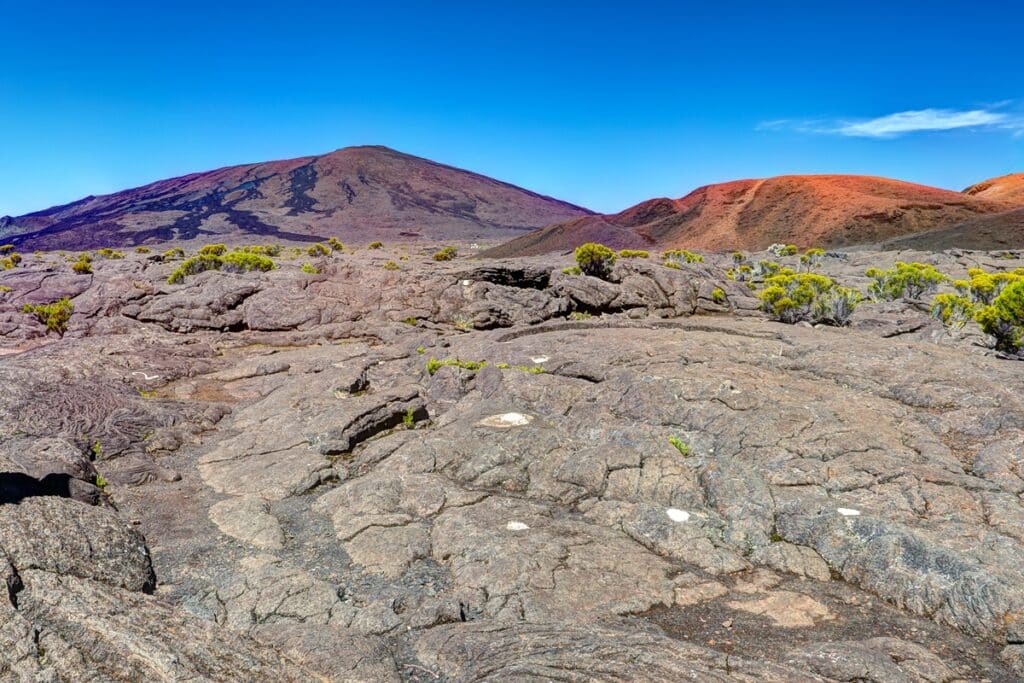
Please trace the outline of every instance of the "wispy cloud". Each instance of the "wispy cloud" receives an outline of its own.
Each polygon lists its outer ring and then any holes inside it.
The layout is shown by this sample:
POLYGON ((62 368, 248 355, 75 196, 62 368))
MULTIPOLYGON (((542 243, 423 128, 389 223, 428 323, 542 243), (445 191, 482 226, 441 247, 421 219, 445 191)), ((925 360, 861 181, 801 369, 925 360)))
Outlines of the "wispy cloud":
POLYGON ((883 139, 919 132, 932 131, 944 131, 967 128, 980 129, 1005 129, 1019 136, 1024 130, 1024 116, 1017 115, 995 110, 996 106, 982 109, 960 110, 933 108, 898 112, 866 120, 783 119, 763 122, 756 127, 760 130, 794 130, 799 132, 883 139))
POLYGON ((891 137, 912 132, 949 130, 961 128, 991 126, 1007 121, 1007 114, 979 109, 964 111, 958 111, 946 109, 925 109, 921 110, 899 112, 865 121, 845 124, 838 127, 835 132, 841 135, 857 137, 891 137))

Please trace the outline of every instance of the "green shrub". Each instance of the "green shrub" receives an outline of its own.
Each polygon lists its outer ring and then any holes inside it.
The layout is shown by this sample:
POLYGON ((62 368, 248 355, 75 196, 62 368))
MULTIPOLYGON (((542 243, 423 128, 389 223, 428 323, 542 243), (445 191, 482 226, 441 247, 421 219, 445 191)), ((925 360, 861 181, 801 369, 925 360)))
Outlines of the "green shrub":
POLYGON ((312 257, 325 256, 329 255, 331 251, 330 247, 322 243, 317 243, 310 246, 306 249, 307 254, 312 257))
POLYGON ((981 269, 973 268, 968 270, 969 280, 957 280, 952 283, 961 295, 968 297, 974 303, 989 305, 1002 292, 1005 287, 1014 282, 1024 278, 1024 268, 1011 272, 988 273, 981 269))
POLYGON ((650 255, 648 251, 644 250, 627 249, 619 250, 619 256, 623 258, 645 258, 643 259, 649 258, 650 255))
POLYGON ((896 262, 893 268, 885 270, 870 268, 864 274, 873 279, 868 292, 876 299, 894 300, 901 298, 917 299, 926 293, 933 290, 948 278, 929 264, 896 262))
POLYGON ((973 319, 975 308, 974 304, 971 300, 964 296, 949 293, 937 294, 931 306, 931 315, 941 321, 946 327, 962 328, 969 320, 973 319))
POLYGON ((980 307, 975 314, 975 319, 985 333, 993 337, 997 349, 1009 352, 1017 352, 1024 343, 1024 277, 1009 284, 993 299, 991 304, 980 307))
POLYGON ((308 263, 302 264, 301 271, 304 273, 312 275, 316 275, 320 274, 320 270, 314 266, 308 263))
POLYGON ((734 251, 731 256, 733 263, 737 265, 745 263, 746 259, 746 255, 740 251, 734 251))
POLYGON ((568 316, 570 320, 578 321, 587 320, 592 318, 592 314, 588 312, 580 311, 574 311, 568 316))
POLYGON ((403 417, 403 425, 408 429, 412 429, 415 424, 415 409, 411 407, 408 407, 403 417))
POLYGON ((426 362, 426 369, 429 375, 433 375, 442 367, 449 366, 464 369, 475 372, 487 365, 486 361, 464 361, 456 358, 452 359, 439 360, 432 357, 426 362))
POLYGON ((716 304, 723 305, 728 301, 727 296, 724 290, 717 287, 712 290, 711 295, 712 299, 716 304))
POLYGON ((582 271, 579 266, 573 266, 567 267, 562 269, 562 273, 567 275, 576 276, 582 275, 582 271))
POLYGON ((796 255, 798 252, 798 246, 791 244, 786 245, 780 244, 773 244, 767 250, 779 257, 796 255))
POLYGON ((676 267, 680 266, 684 263, 688 264, 701 263, 705 260, 702 255, 683 249, 678 250, 670 250, 663 252, 662 256, 665 262, 664 265, 668 265, 672 262, 676 267))
POLYGON ((575 249, 575 260, 582 273, 603 279, 609 277, 617 257, 615 252, 606 246, 595 243, 586 243, 575 249))
POLYGON ((124 259, 126 255, 122 252, 108 248, 102 248, 97 250, 96 249, 96 253, 105 259, 112 260, 120 259, 124 259))
POLYGON ((457 249, 452 246, 446 246, 434 253, 432 258, 436 261, 449 261, 454 259, 457 255, 457 249))
POLYGON ((167 280, 168 284, 177 284, 183 282, 186 277, 210 270, 219 270, 223 264, 223 258, 217 255, 209 254, 202 254, 188 258, 182 262, 171 274, 167 280))
POLYGON ((269 244, 257 245, 250 245, 241 247, 236 250, 237 251, 252 253, 272 257, 279 257, 283 249, 280 245, 268 243, 269 244))
POLYGON ((216 244, 210 244, 202 246, 198 251, 198 254, 204 256, 222 256, 227 250, 226 244, 218 243, 216 244))
POLYGON ((809 270, 810 270, 818 266, 824 259, 826 253, 823 249, 817 248, 810 248, 800 258, 801 264, 809 270))
POLYGON ((78 274, 92 274, 91 258, 87 253, 83 253, 71 266, 73 271, 78 274))
POLYGON ((11 244, 4 244, 0 246, 0 254, 7 254, 15 250, 15 245, 11 244))
POLYGON ((135 252, 141 254, 148 254, 152 251, 149 247, 143 246, 138 246, 135 248, 135 252))
POLYGON ((163 259, 170 260, 184 257, 184 250, 178 247, 174 247, 167 250, 162 254, 163 259))
POLYGON ((861 295, 855 290, 839 286, 826 276, 812 273, 794 273, 791 269, 783 268, 776 274, 765 279, 765 288, 758 293, 763 309, 779 321, 791 324, 802 321, 839 326, 845 325, 861 300, 861 295))
POLYGON ((67 328, 67 324, 74 310, 73 304, 65 297, 57 301, 47 304, 25 305, 22 310, 23 313, 34 315, 47 329, 47 333, 54 332, 62 336, 67 328))
POLYGON ((400 265, 393 260, 389 260, 381 266, 386 270, 393 271, 397 271, 401 269, 400 265))
POLYGON ((402 322, 410 326, 414 326, 414 327, 418 324, 418 320, 415 316, 411 316, 402 320, 402 322))
POLYGON ((669 443, 684 457, 689 457, 691 454, 691 450, 689 445, 674 435, 668 437, 669 443))
POLYGON ((8 293, 12 291, 14 290, 9 286, 5 285, 0 285, 0 293, 8 293))
POLYGON ((22 262, 22 257, 17 252, 8 252, 8 256, 0 259, 0 267, 4 270, 8 270, 16 268, 18 264, 22 262))
POLYGON ((327 241, 327 245, 334 251, 344 251, 344 244, 336 237, 330 237, 327 241))
POLYGON ((368 246, 369 249, 380 249, 384 247, 383 243, 379 241, 372 241, 368 246))
POLYGON ((223 256, 222 261, 222 267, 225 271, 239 273, 254 271, 259 271, 266 272, 274 269, 275 265, 272 259, 261 254, 238 251, 233 251, 223 256))

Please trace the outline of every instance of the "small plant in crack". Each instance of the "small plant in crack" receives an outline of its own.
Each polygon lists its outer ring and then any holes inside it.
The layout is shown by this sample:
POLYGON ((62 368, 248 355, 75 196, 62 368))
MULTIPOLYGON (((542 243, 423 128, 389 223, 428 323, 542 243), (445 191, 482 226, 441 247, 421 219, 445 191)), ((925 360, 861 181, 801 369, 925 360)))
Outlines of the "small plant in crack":
POLYGON ((407 408, 403 417, 403 425, 408 429, 413 429, 415 425, 415 409, 412 407, 407 408))
POLYGON ((669 443, 684 457, 690 457, 691 453, 691 449, 689 445, 676 436, 672 435, 668 437, 669 443))

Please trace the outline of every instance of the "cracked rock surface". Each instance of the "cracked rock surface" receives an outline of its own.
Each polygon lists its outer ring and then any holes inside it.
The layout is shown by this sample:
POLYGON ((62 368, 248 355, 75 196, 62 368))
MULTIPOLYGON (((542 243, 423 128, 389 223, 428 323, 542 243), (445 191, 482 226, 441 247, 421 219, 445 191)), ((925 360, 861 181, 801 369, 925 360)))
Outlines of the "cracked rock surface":
MULTIPOLYGON (((176 286, 165 283, 173 264, 143 255, 95 263, 93 276, 72 276, 59 256, 46 254, 0 276, 0 369, 0 569, 7 590, 0 602, 0 680, 497 681, 518 680, 905 681, 1022 680, 1024 666, 1024 363, 994 355, 975 328, 951 336, 915 301, 863 304, 845 329, 768 321, 747 285, 727 279, 728 253, 674 270, 649 259, 620 260, 608 281, 562 273, 570 257, 438 262, 399 247, 324 259, 313 276, 285 258, 271 273, 201 273, 176 286), (51 335, 20 306, 70 296, 76 308, 63 337, 51 335)), ((980 253, 854 253, 825 260, 820 269, 847 286, 865 288, 864 268, 922 259, 957 277, 968 267, 1016 268, 1024 261, 980 253)))

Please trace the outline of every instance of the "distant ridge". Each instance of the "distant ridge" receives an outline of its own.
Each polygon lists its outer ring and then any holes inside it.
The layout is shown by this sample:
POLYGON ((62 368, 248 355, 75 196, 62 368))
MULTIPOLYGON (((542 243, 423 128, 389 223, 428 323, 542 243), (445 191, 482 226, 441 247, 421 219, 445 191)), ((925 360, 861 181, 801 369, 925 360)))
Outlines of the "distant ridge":
POLYGON ((274 239, 315 241, 330 235, 354 242, 417 237, 433 241, 458 240, 494 241, 513 237, 544 225, 592 213, 586 209, 483 176, 378 146, 347 147, 325 155, 228 167, 164 180, 104 196, 94 196, 19 217, 0 219, 0 240, 17 243, 23 249, 84 249, 176 240, 274 239))
POLYGON ((1014 201, 945 190, 886 178, 845 175, 792 175, 764 179, 742 180, 704 186, 679 199, 655 198, 616 214, 589 216, 563 221, 522 236, 485 252, 485 256, 529 255, 570 249, 583 242, 596 241, 618 248, 762 249, 774 243, 792 243, 802 246, 843 247, 884 242, 905 236, 990 218, 998 225, 997 217, 1015 209, 1014 201))

